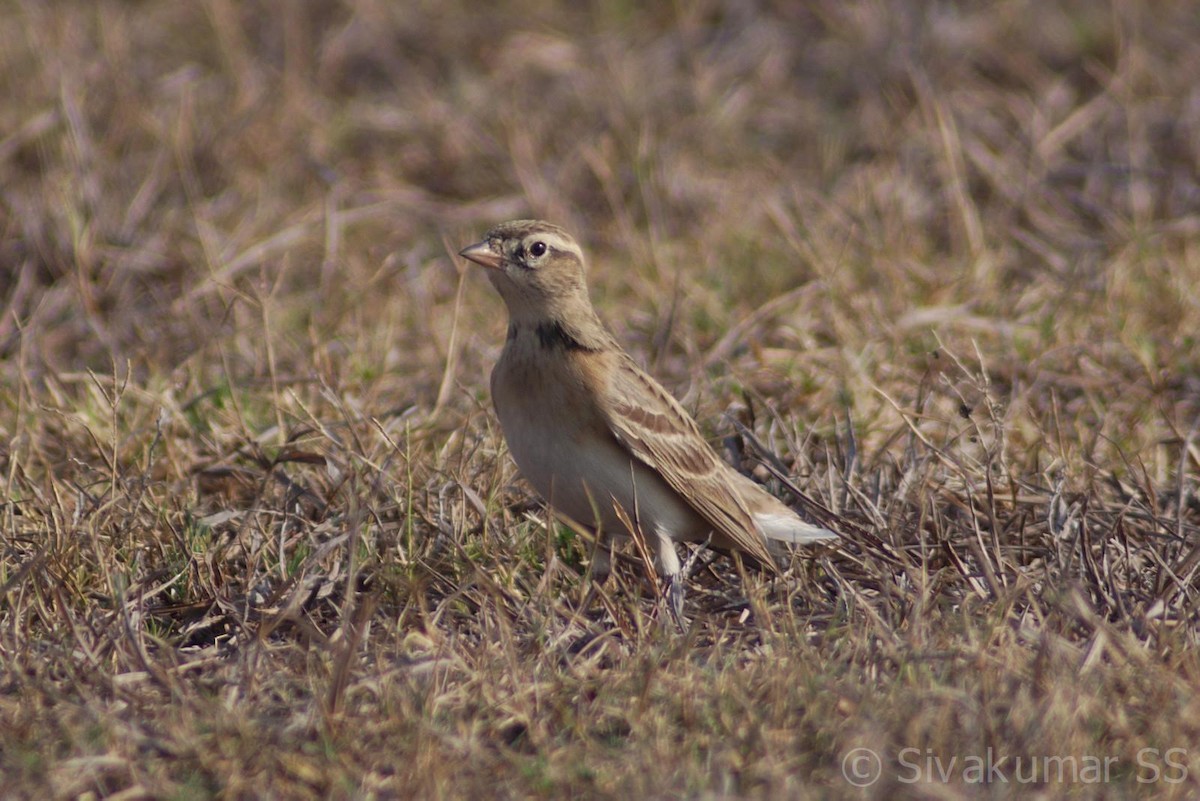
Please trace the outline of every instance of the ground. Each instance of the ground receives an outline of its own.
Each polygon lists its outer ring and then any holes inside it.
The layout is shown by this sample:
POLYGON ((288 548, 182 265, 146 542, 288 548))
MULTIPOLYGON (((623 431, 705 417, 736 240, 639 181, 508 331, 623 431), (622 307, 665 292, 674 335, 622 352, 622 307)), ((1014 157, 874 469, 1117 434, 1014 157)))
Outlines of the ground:
POLYGON ((1193 2, 901 2, 604 4, 311 2, 2 0, 0 19, 0 769, 5 796, 159 798, 821 798, 1196 797, 1200 790, 1200 347, 1200 17, 1193 2), (587 607, 590 541, 552 522, 513 467, 489 404, 487 374, 504 340, 505 310, 481 273, 453 255, 498 221, 538 216, 566 226, 587 248, 593 300, 624 346, 686 404, 719 451, 796 508, 842 535, 836 546, 798 551, 780 579, 744 570, 721 554, 704 553, 689 585, 686 634, 669 618, 635 548, 587 607))

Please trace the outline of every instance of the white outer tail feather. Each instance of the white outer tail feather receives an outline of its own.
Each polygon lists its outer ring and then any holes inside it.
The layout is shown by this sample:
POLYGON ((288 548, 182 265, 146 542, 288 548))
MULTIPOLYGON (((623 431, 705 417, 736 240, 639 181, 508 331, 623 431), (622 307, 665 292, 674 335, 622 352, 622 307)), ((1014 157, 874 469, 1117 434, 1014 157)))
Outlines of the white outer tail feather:
POLYGON ((755 520, 765 537, 770 540, 798 545, 817 543, 836 539, 838 535, 833 531, 807 523, 792 515, 757 514, 755 520))

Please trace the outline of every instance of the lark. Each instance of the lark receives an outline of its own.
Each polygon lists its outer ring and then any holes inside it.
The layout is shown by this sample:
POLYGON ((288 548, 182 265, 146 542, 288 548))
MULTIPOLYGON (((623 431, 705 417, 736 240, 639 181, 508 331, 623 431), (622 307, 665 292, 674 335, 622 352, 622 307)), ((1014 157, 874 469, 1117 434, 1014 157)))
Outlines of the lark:
MULTIPOLYGON (((522 474, 558 515, 596 531, 606 544, 613 536, 640 535, 649 546, 677 617, 682 612, 683 584, 676 542, 710 543, 715 549, 738 552, 765 571, 778 572, 769 541, 804 545, 837 538, 835 533, 803 521, 780 500, 721 460, 679 402, 628 355, 596 315, 585 282, 585 258, 575 239, 558 226, 543 221, 521 220, 499 224, 482 241, 463 249, 459 255, 483 267, 507 306, 509 321, 506 344, 490 378, 492 398, 508 447, 522 474)), ((591 572, 602 581, 609 569, 607 548, 601 547, 591 572)))

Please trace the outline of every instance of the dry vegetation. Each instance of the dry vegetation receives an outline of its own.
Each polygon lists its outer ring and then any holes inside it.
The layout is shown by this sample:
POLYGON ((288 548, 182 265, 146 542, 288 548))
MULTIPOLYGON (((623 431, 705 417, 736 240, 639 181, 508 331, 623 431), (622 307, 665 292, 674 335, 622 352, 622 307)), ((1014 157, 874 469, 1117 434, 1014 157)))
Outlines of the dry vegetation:
POLYGON ((1195 797, 1200 787, 1200 288, 1200 17, 1193 2, 837 2, 594 7, 548 12, 538 3, 156 2, 0 2, 0 776, 5 797, 1011 797, 1195 797), (588 543, 552 525, 516 475, 489 409, 486 375, 503 339, 503 307, 483 278, 448 255, 499 220, 531 215, 559 221, 587 242, 595 301, 630 350, 682 397, 729 456, 845 535, 838 548, 799 555, 784 581, 738 575, 723 557, 698 571, 689 594, 690 633, 673 629, 632 553, 594 606, 582 610, 588 543), (1108 774, 1017 786, 1014 759, 1111 757, 1108 774), (859 747, 881 755, 881 780, 861 791, 843 777, 843 758, 859 747), (962 759, 991 750, 1009 782, 964 783, 962 759), (930 756, 960 758, 949 782, 907 783, 930 756), (766 461, 736 419, 778 459, 766 461))

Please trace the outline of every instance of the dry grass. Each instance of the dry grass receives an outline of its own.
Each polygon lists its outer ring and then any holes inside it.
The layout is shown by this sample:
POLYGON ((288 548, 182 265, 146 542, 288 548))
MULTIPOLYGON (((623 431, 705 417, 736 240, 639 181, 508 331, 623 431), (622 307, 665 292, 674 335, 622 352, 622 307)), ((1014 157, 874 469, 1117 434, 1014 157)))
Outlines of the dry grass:
POLYGON ((547 12, 540 4, 238 3, 8 2, 0 15, 0 528, 0 773, 6 797, 1026 797, 1195 797, 1200 787, 1200 501, 1200 84, 1200 17, 1190 2, 912 4, 883 0, 750 9, 713 2, 643 12, 628 4, 547 12), (623 341, 696 411, 712 438, 786 496, 732 416, 776 454, 806 506, 845 535, 839 548, 799 556, 785 581, 739 576, 723 558, 699 574, 689 594, 690 634, 675 633, 631 557, 597 606, 581 612, 588 544, 548 523, 515 474, 490 411, 485 378, 503 337, 503 307, 482 279, 447 255, 502 218, 548 217, 580 233, 593 255, 593 295, 623 341), (1111 758, 1109 772, 1018 785, 1014 760, 1111 758), (842 774, 845 756, 863 747, 881 756, 881 780, 860 791, 842 774), (990 751, 1009 781, 963 782, 964 759, 990 751), (952 771, 948 782, 926 769, 932 756, 952 771))

